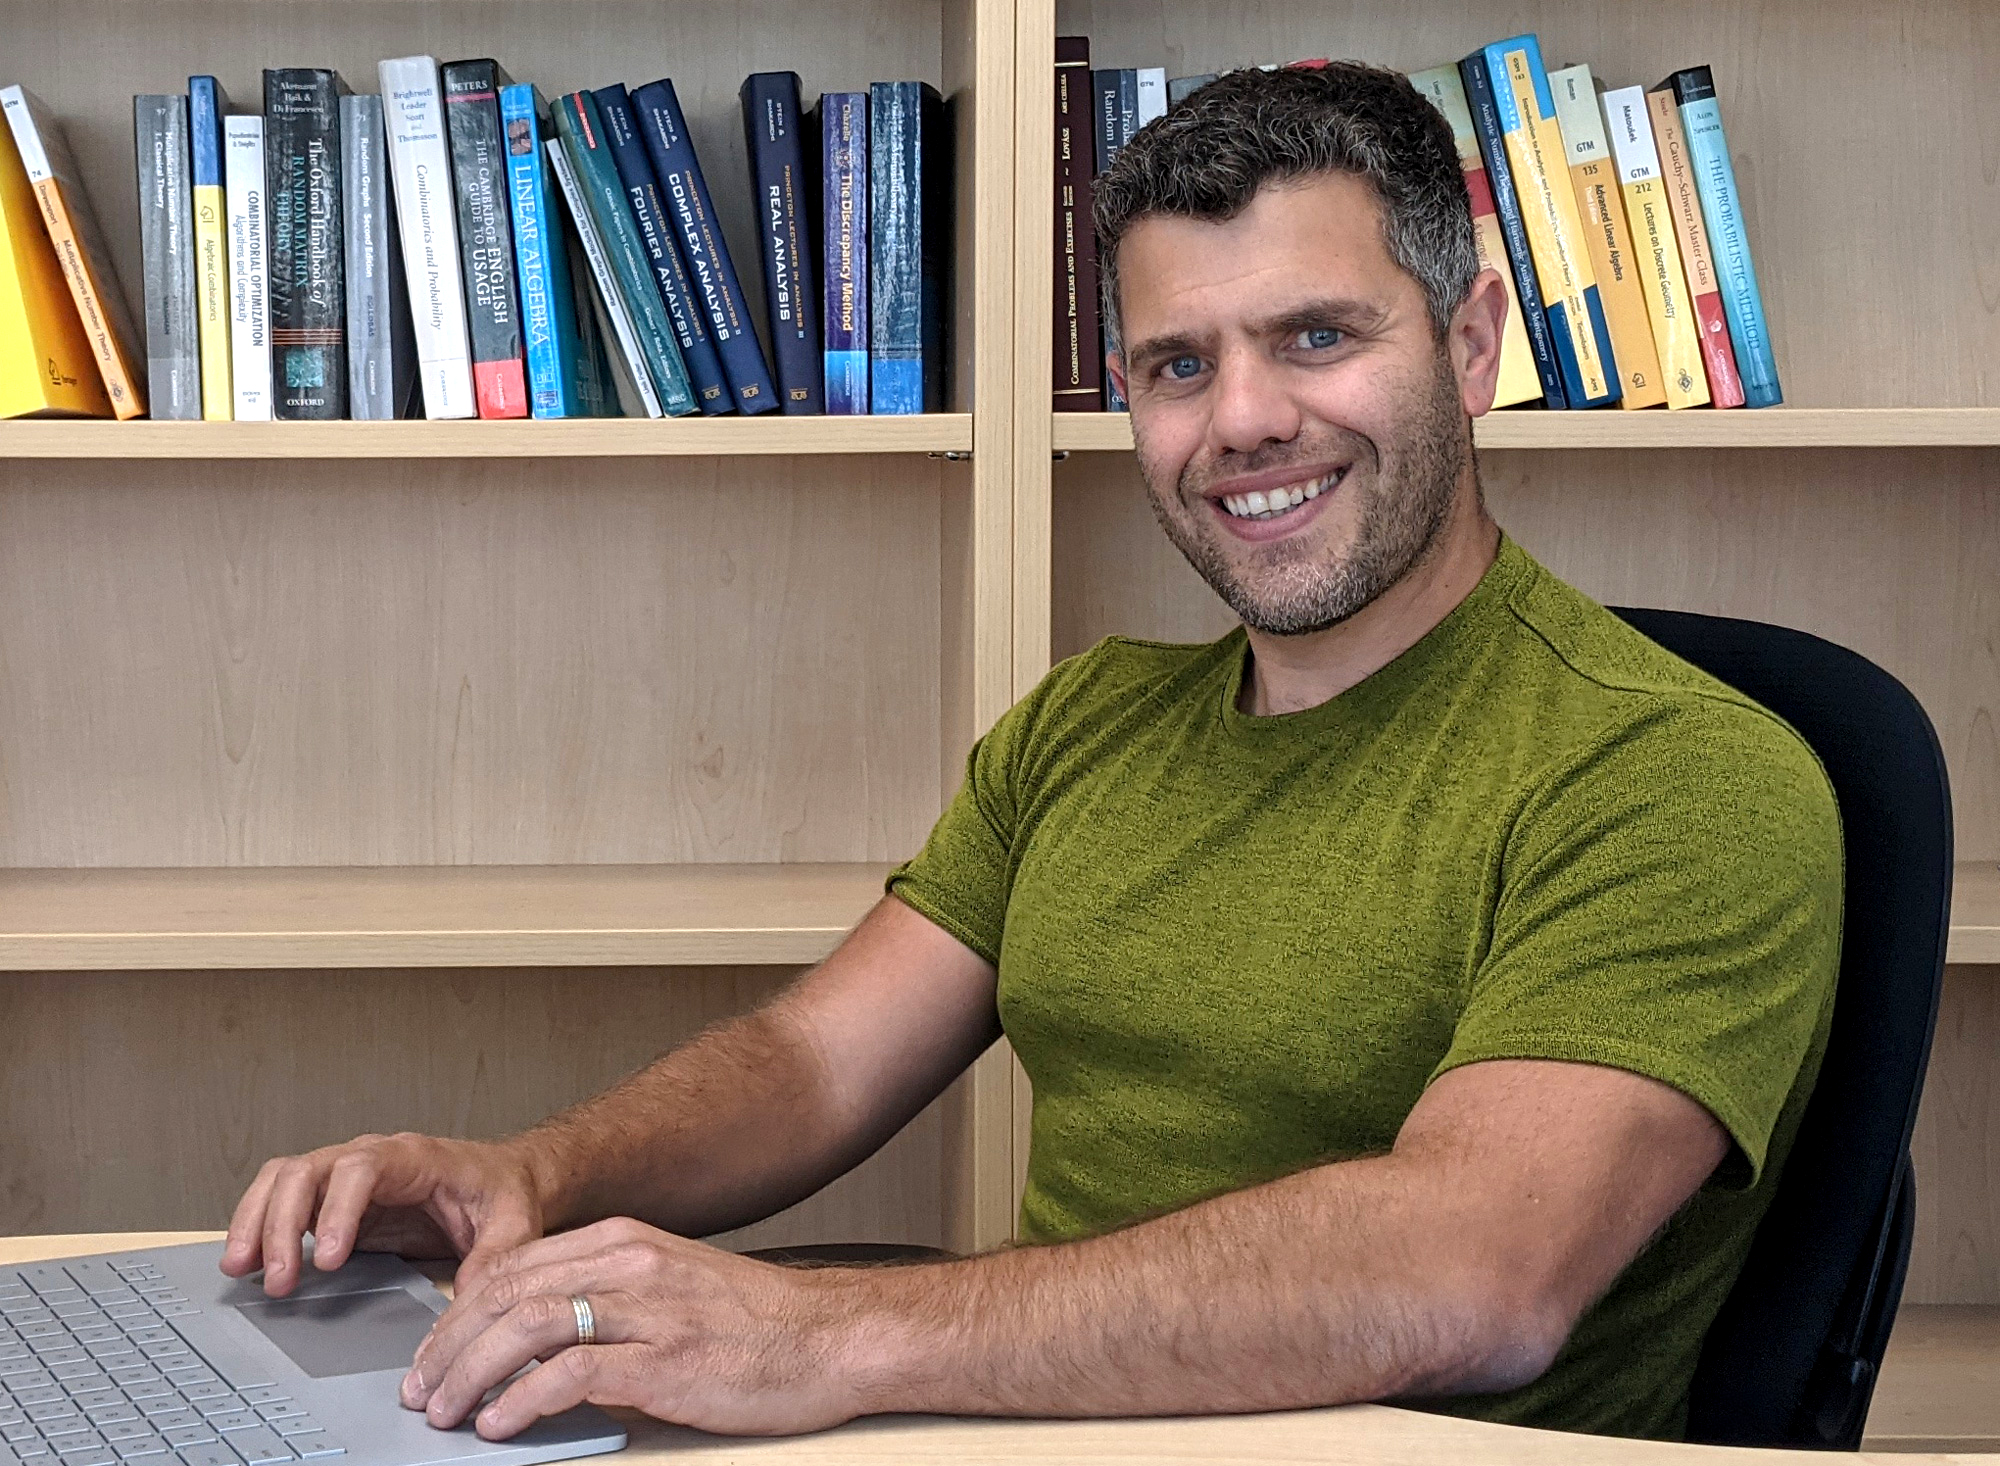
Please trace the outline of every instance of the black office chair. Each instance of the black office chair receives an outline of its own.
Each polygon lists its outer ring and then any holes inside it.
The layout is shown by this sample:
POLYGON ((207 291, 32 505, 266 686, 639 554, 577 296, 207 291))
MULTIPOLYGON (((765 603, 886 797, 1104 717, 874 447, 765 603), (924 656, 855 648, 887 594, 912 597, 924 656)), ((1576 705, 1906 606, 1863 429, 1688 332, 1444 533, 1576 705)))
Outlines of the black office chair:
POLYGON ((1947 774, 1933 726, 1908 688, 1860 655, 1806 633, 1756 622, 1661 610, 1612 608, 1635 629, 1786 719, 1818 754, 1834 788, 1842 819, 1846 851, 1844 935, 1832 1028, 1817 1085, 1746 1265, 1706 1337, 1691 1389, 1689 1439, 1706 1443, 1856 1450, 1905 1278, 1914 1222, 1914 1181, 1909 1148, 1937 1012, 1949 922, 1954 842, 1947 774))

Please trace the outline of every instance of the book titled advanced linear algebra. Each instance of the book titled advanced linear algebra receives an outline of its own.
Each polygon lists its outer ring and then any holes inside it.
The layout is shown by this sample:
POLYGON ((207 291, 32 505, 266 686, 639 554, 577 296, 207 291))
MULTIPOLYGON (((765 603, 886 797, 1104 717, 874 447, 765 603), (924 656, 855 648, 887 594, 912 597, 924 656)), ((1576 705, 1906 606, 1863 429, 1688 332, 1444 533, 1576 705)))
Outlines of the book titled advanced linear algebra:
POLYGON ((115 416, 122 420, 144 415, 148 401, 138 334, 110 263, 110 256, 65 141, 45 106, 22 86, 0 87, 0 105, 56 254, 115 416))
POLYGON ((40 216, 40 207, 9 129, 0 125, 0 419, 41 414, 108 417, 113 413, 88 341, 71 300, 68 284, 40 216))

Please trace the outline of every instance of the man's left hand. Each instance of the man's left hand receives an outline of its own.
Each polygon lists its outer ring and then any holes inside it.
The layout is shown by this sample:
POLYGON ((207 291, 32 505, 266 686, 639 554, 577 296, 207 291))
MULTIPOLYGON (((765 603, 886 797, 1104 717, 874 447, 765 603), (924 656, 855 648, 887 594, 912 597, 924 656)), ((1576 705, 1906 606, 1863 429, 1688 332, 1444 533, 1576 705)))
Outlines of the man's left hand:
POLYGON ((857 1274, 795 1269, 748 1259, 629 1220, 615 1219, 522 1246, 497 1262, 475 1288, 458 1297, 421 1346, 402 1387, 402 1402, 442 1429, 456 1426, 476 1410, 477 1434, 492 1441, 513 1436, 537 1420, 585 1402, 632 1407, 660 1419, 728 1434, 783 1434, 820 1429, 844 1422, 866 1409, 848 1377, 845 1323, 856 1311, 857 1274), (581 1295, 594 1315, 595 1344, 581 1345, 571 1298, 581 1295), (522 1375, 482 1408, 487 1393, 536 1360, 547 1361, 522 1375))

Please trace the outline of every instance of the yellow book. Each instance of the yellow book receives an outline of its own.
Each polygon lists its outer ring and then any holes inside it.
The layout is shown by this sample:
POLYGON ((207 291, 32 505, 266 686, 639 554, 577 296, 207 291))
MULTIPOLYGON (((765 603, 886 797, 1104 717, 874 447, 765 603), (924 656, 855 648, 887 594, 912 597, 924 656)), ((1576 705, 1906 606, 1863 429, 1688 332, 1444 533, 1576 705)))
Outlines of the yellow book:
POLYGON ((1569 162, 1569 171, 1590 250, 1600 298, 1623 391, 1619 405, 1626 410, 1658 406, 1666 401, 1643 288, 1637 271, 1624 206, 1589 67, 1581 64, 1550 72, 1548 78, 1569 162))
POLYGON ((1498 408, 1541 399, 1544 395, 1528 339, 1521 306, 1489 180, 1457 66, 1443 65, 1410 74, 1409 80, 1446 119, 1451 128, 1468 191, 1480 267, 1496 270, 1505 288, 1508 311, 1503 331, 1500 366, 1493 407, 1498 408))
POLYGON ((1607 132, 1621 186, 1668 408, 1675 409, 1707 405, 1711 399, 1701 356, 1700 336, 1681 260, 1669 200, 1661 176, 1644 88, 1635 86, 1606 91, 1601 98, 1607 132))
POLYGON ((226 421, 234 419, 234 395, 231 366, 232 324, 224 171, 223 118, 228 110, 228 98, 213 76, 189 77, 189 130, 195 258, 195 300, 201 374, 202 415, 205 420, 226 421))
POLYGON ((142 356, 136 348, 137 335, 73 160, 48 111, 33 94, 18 86, 0 87, 0 106, 41 210, 42 216, 115 415, 121 419, 139 417, 148 410, 142 356))
POLYGON ((40 414, 110 417, 111 408, 53 248, 42 222, 36 197, 9 129, 0 125, 0 419, 40 414))

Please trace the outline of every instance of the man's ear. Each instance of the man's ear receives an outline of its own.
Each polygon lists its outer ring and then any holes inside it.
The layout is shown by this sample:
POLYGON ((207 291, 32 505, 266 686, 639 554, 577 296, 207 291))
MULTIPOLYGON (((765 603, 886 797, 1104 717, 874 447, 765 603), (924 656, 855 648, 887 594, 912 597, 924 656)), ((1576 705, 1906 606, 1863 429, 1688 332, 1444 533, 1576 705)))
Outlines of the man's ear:
POLYGON ((1130 398, 1125 378, 1121 353, 1114 351, 1108 351, 1105 358, 1105 365, 1114 389, 1120 398, 1129 404, 1130 398))
POLYGON ((1490 267, 1480 270, 1467 296, 1454 313, 1445 342, 1460 386, 1462 406, 1470 417, 1479 417, 1491 410, 1497 391, 1497 382, 1508 300, 1504 282, 1496 270, 1490 267))

